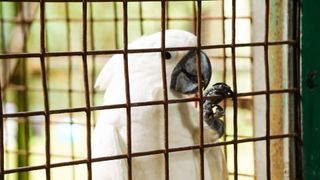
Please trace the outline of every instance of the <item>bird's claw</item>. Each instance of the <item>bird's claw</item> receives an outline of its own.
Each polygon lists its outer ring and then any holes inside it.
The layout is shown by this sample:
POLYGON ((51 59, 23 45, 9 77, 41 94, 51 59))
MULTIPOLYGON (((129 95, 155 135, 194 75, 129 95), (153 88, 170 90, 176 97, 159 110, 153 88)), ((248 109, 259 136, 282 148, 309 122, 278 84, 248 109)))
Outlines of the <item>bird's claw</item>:
POLYGON ((203 116, 204 120, 210 128, 218 132, 220 138, 223 134, 224 134, 225 130, 223 121, 220 118, 224 116, 224 111, 222 107, 217 104, 221 102, 221 101, 228 97, 232 97, 233 93, 231 89, 227 84, 223 83, 216 83, 204 93, 205 98, 206 97, 211 96, 213 97, 211 99, 207 99, 203 101, 203 116))
POLYGON ((212 104, 217 104, 221 102, 224 99, 233 95, 233 91, 231 89, 227 84, 223 83, 216 83, 204 93, 204 96, 212 96, 216 97, 214 99, 206 100, 204 101, 214 101, 210 103, 212 104))
POLYGON ((213 116, 214 118, 218 118, 223 117, 225 113, 224 112, 223 108, 222 107, 218 105, 214 105, 212 109, 213 109, 213 116))

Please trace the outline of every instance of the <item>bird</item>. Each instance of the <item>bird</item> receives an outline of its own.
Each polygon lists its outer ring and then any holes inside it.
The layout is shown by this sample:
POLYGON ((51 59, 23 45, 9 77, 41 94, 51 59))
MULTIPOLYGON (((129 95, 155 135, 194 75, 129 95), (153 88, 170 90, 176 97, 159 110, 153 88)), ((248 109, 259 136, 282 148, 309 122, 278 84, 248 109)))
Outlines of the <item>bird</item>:
MULTIPOLYGON (((95 88, 104 90, 103 105, 110 105, 156 101, 163 102, 164 98, 173 99, 185 98, 198 92, 197 64, 196 59, 199 54, 201 69, 202 88, 206 88, 209 84, 212 74, 211 62, 206 53, 201 50, 197 51, 197 37, 192 33, 182 30, 168 28, 165 32, 165 48, 173 48, 194 47, 187 50, 154 52, 146 52, 128 53, 126 60, 123 54, 113 55, 103 67, 95 82, 95 88), (164 95, 164 85, 163 76, 167 85, 167 96, 164 95), (165 73, 161 69, 162 61, 165 61, 165 73), (126 61, 128 66, 128 72, 124 71, 126 61), (128 95, 126 91, 127 86, 128 95)), ((135 154, 165 149, 165 112, 163 103, 154 105, 134 106, 130 108, 131 145, 130 153, 135 154)), ((103 109, 99 114, 92 138, 92 158, 104 158, 113 156, 124 155, 128 154, 127 117, 128 113, 126 108, 103 109)), ((168 103, 168 148, 177 149, 200 144, 199 112, 192 102, 185 102, 181 103, 168 103)), ((207 123, 203 123, 203 143, 215 143, 224 133, 223 122, 219 119, 223 114, 223 109, 217 104, 232 93, 230 87, 225 84, 218 83, 203 95, 214 95, 221 98, 215 101, 204 101, 204 118, 211 118, 211 120, 205 119, 207 123), (212 111, 212 107, 216 107, 217 111, 212 111)), ((170 179, 179 180, 196 180, 200 179, 201 174, 199 149, 189 149, 168 153, 168 175, 170 179)), ((166 173, 166 167, 165 158, 163 152, 153 154, 132 156, 130 161, 132 180, 156 180, 165 179, 166 173)), ((92 174, 94 180, 128 180, 128 159, 100 160, 92 164, 92 174)), ((221 147, 215 146, 204 149, 203 171, 205 179, 216 180, 227 180, 227 167, 221 147)), ((143 36, 128 44, 128 49, 161 48, 161 31, 153 34, 143 36)))

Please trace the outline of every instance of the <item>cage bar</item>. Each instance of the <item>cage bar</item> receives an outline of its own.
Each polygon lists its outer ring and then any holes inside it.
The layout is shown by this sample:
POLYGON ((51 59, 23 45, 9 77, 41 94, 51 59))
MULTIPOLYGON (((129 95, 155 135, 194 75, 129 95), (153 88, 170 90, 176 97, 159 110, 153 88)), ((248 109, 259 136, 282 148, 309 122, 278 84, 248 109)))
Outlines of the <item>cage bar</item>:
MULTIPOLYGON (((236 40, 236 0, 232 0, 232 44, 231 48, 232 60, 232 79, 234 96, 233 97, 233 127, 234 125, 233 132, 234 133, 233 136, 234 140, 238 141, 238 128, 237 130, 238 122, 238 118, 237 120, 238 112, 238 101, 236 97, 237 93, 238 93, 237 88, 237 82, 236 63, 236 46, 235 48, 236 40)), ((234 158, 233 156, 234 162, 234 174, 236 174, 234 177, 235 180, 239 179, 238 178, 237 173, 238 175, 238 146, 236 142, 234 145, 233 143, 234 158)))
MULTIPOLYGON (((292 24, 292 36, 287 39, 273 39, 268 32, 274 27, 269 25, 271 9, 270 0, 266 0, 259 2, 265 4, 264 28, 265 29, 264 38, 259 41, 239 42, 237 32, 240 28, 237 24, 241 19, 252 20, 252 16, 241 16, 236 13, 241 1, 231 0, 231 17, 227 16, 225 10, 228 0, 214 0, 221 3, 221 16, 217 17, 204 14, 205 9, 204 2, 212 2, 207 0, 185 0, 190 3, 190 17, 175 17, 168 12, 173 7, 169 4, 178 0, 149 0, 145 1, 135 0, 106 0, 102 1, 90 0, 72 0, 67 2, 63 0, 54 1, 50 0, 41 0, 38 4, 41 18, 33 17, 32 13, 25 17, 22 13, 21 19, 0 17, 1 38, 5 40, 4 23, 21 23, 24 30, 24 42, 27 43, 28 27, 33 23, 40 23, 40 52, 28 52, 25 46, 21 52, 14 52, 6 51, 4 41, 2 43, 1 61, 8 62, 21 57, 24 63, 30 58, 40 58, 41 82, 41 87, 34 87, 28 84, 27 76, 22 79, 24 83, 6 86, 0 81, 1 112, 0 110, 1 130, 0 165, 1 179, 10 174, 41 170, 45 171, 46 180, 53 178, 52 169, 72 166, 73 179, 75 179, 75 165, 85 165, 87 169, 88 179, 92 179, 92 163, 113 160, 123 160, 127 162, 128 168, 127 175, 129 180, 133 179, 133 158, 151 155, 160 155, 164 157, 164 167, 165 179, 170 179, 170 154, 176 152, 192 151, 199 152, 200 179, 205 179, 204 161, 206 148, 217 147, 224 148, 225 156, 228 162, 232 162, 233 170, 229 172, 229 178, 238 179, 245 177, 254 179, 256 174, 245 173, 241 171, 239 153, 239 144, 262 142, 266 142, 266 179, 273 179, 273 164, 275 159, 272 155, 273 141, 278 140, 288 140, 290 145, 291 169, 295 169, 291 176, 301 177, 301 150, 300 109, 299 104, 300 100, 299 69, 299 1, 292 0, 292 7, 294 11, 290 20, 292 24), (203 108, 199 105, 199 144, 182 147, 169 147, 169 139, 170 135, 168 131, 169 121, 168 113, 170 104, 193 102, 200 105, 203 100, 215 97, 203 97, 201 84, 199 84, 197 96, 178 99, 168 99, 168 88, 166 76, 166 70, 165 51, 183 51, 185 50, 195 50, 197 54, 197 80, 201 83, 201 63, 199 59, 201 50, 222 50, 222 54, 210 55, 213 61, 222 61, 222 81, 227 83, 231 79, 234 96, 224 102, 224 109, 231 108, 229 101, 232 100, 232 124, 225 119, 225 126, 232 129, 232 133, 227 132, 221 142, 205 144, 203 138, 203 108), (91 151, 91 129, 95 127, 96 111, 120 108, 126 109, 127 147, 127 154, 96 158, 92 158, 91 151), (161 64, 163 95, 163 99, 154 101, 136 102, 131 102, 130 93, 130 82, 128 60, 128 55, 132 53, 148 53, 155 52, 161 53, 161 64), (136 107, 152 106, 157 105, 163 106, 164 114, 164 148, 149 151, 137 152, 132 152, 132 145, 131 108, 136 107), (124 56, 124 73, 126 102, 121 104, 103 105, 98 105, 95 98, 103 93, 95 90, 93 84, 98 69, 99 55, 115 55, 116 53, 124 56), (4 146, 4 124, 6 118, 21 118, 14 121, 28 127, 34 124, 28 120, 35 116, 45 117, 43 122, 45 126, 45 152, 41 153, 34 152, 27 148, 12 150, 6 150, 4 146), (241 58, 248 58, 253 61, 251 55, 236 55, 236 49, 245 48, 262 48, 265 68, 265 89, 243 91, 238 87, 240 74, 236 71, 240 68, 241 58), (50 133, 53 124, 68 124, 72 133, 72 125, 79 124, 85 128, 86 136, 86 156, 76 156, 73 135, 69 136, 71 152, 70 159, 64 162, 54 162, 53 158, 68 157, 63 154, 53 153, 50 149, 53 143, 50 133), (242 135, 239 130, 242 101, 253 102, 253 97, 264 96, 266 103, 265 121, 266 129, 265 135, 261 136, 242 135), (271 58, 267 53, 273 48, 287 46, 291 54, 288 55, 292 61, 292 86, 272 88, 272 81, 269 76, 272 72, 271 58), (161 40, 161 47, 157 48, 135 49, 128 49, 129 33, 128 23, 137 21, 140 36, 146 32, 145 24, 150 21, 160 22, 161 40), (295 114, 289 119, 290 123, 294 123, 294 131, 272 133, 272 121, 271 115, 272 95, 281 95, 292 96, 293 107, 288 107, 295 114), (14 90, 20 93, 35 92, 42 93, 44 97, 44 109, 37 110, 29 109, 27 101, 26 108, 18 112, 4 112, 3 104, 7 102, 5 95, 7 90, 14 90), (191 23, 190 27, 197 36, 197 47, 186 47, 168 48, 165 44, 165 38, 166 30, 170 24, 178 21, 191 23), (115 41, 114 45, 115 49, 100 49, 96 48, 95 22, 113 22, 115 41), (51 72, 52 64, 45 59, 61 57, 66 58, 67 66, 67 88, 49 86, 52 81, 51 72), (66 33, 67 49, 62 51, 52 51, 48 36, 50 29, 48 24, 52 22, 63 22, 66 33), (5 155, 9 153, 27 157, 36 155, 45 157, 45 163, 41 165, 28 165, 20 167, 6 169, 5 155), (203 21, 215 21, 222 22, 222 41, 217 44, 204 44, 201 39, 205 37, 203 21), (71 26, 73 22, 82 22, 81 37, 81 50, 74 50, 70 41, 72 34, 71 26), (113 17, 99 18, 94 16, 95 7, 92 3, 109 2, 113 9, 113 17), (49 8, 45 9, 45 5, 59 2, 64 4, 66 17, 46 18, 49 8), (68 106, 59 108, 51 108, 50 94, 56 92, 67 92, 68 106), (158 2, 161 6, 161 15, 157 17, 145 17, 143 5, 148 2, 158 2), (74 89, 73 84, 73 78, 74 68, 73 61, 81 64, 83 84, 83 89, 74 89), (81 4, 82 16, 78 18, 71 17, 70 3, 81 4), (74 93, 84 96, 85 103, 79 107, 74 107, 74 93), (71 119, 67 122, 54 121, 52 115, 67 114, 71 119), (130 13, 128 7, 131 3, 137 3, 137 17, 128 17, 130 13), (75 122, 72 115, 77 112, 85 113, 85 122, 75 122), (227 40, 228 30, 227 21, 231 21, 231 42, 227 40), (228 145, 232 147, 233 158, 226 149, 228 145), (123 6, 119 14, 119 3, 123 6), (121 25, 123 32, 119 33, 121 25), (123 43, 119 41, 122 36, 123 43), (92 55, 92 59, 87 57, 92 55), (231 71, 228 70, 230 64, 231 71)), ((25 141, 30 142, 29 132, 25 131, 25 141)), ((28 74, 27 67, 22 65, 22 74, 28 74)), ((22 4, 28 2, 37 2, 33 0, 25 0, 22 4)), ((18 2, 15 0, 3 0, 7 2, 18 2)))
MULTIPOLYGON (((166 70, 165 51, 165 47, 166 49, 165 42, 165 30, 167 25, 168 27, 168 24, 166 20, 168 16, 167 9, 167 4, 165 0, 162 0, 161 3, 161 63, 162 77, 163 95, 164 115, 164 146, 165 150, 164 154, 165 162, 165 180, 169 180, 169 155, 168 151, 169 147, 169 135, 168 128, 169 130, 168 123, 169 120, 168 115, 168 100, 167 85, 166 70)), ((142 19, 142 11, 140 11, 140 16, 142 19)), ((141 24, 143 23, 141 20, 141 24)), ((143 29, 142 27, 141 25, 141 29, 143 29)), ((140 5, 141 7, 141 2, 140 5)), ((141 33, 143 32, 142 30, 141 33)))

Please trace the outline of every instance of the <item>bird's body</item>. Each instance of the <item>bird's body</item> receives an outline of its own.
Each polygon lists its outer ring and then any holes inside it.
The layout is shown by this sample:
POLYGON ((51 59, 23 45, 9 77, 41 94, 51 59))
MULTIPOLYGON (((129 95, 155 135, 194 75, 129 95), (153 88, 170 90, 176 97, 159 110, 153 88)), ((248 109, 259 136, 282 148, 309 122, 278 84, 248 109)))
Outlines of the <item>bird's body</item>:
MULTIPOLYGON (((93 139, 93 147, 92 154, 93 158, 128 154, 127 129, 128 113, 130 114, 131 128, 131 153, 136 154, 139 152, 148 152, 165 149, 165 133, 164 128, 165 120, 164 105, 160 104, 158 105, 138 106, 130 107, 129 112, 124 108, 103 110, 100 114, 95 129, 93 139)), ((96 86, 101 89, 105 89, 104 105, 122 104, 130 101, 131 103, 163 100, 163 85, 161 65, 161 52, 153 52, 151 53, 144 53, 128 54, 129 83, 130 95, 130 99, 127 99, 126 90, 123 55, 115 55, 110 59, 101 72, 96 82, 96 86)), ((195 145, 199 144, 199 129, 198 112, 192 103, 174 103, 168 105, 168 142, 169 148, 175 148, 195 145)), ((195 180, 200 179, 200 150, 187 150, 169 153, 169 175, 170 179, 179 180, 195 180)), ((159 180, 165 179, 165 161, 164 154, 160 153, 146 156, 136 156, 132 157, 132 177, 136 180, 159 180)), ((127 180, 128 166, 127 159, 121 159, 119 160, 106 161, 98 162, 93 164, 93 176, 95 180, 127 180)), ((226 167, 220 147, 214 147, 204 149, 204 164, 205 178, 212 180, 223 180, 227 177, 226 167)), ((171 59, 166 60, 166 76, 168 87, 168 99, 176 99, 186 96, 183 94, 173 90, 172 77, 176 66, 186 55, 189 51, 177 51, 170 54, 171 59)), ((192 34, 184 31, 176 30, 166 30, 166 47, 175 47, 196 46, 196 37, 192 34)), ((158 48, 161 46, 161 33, 151 35, 140 38, 129 45, 129 49, 158 48)), ((205 143, 213 142, 218 139, 217 132, 205 126, 204 129, 205 143)))

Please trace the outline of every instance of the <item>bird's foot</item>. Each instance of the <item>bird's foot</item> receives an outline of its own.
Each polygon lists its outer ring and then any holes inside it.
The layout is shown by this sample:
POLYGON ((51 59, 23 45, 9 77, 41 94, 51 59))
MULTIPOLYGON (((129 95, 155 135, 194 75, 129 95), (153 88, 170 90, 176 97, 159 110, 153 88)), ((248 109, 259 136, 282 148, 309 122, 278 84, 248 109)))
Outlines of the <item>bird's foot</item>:
POLYGON ((225 130, 223 121, 220 118, 224 116, 224 111, 222 107, 218 105, 222 100, 233 95, 233 93, 231 89, 227 84, 223 83, 215 83, 211 88, 207 90, 204 94, 205 97, 211 97, 213 98, 204 100, 203 105, 203 116, 204 120, 210 128, 218 132, 220 138, 223 134, 224 134, 225 130))
POLYGON ((205 100, 204 103, 206 103, 206 101, 213 101, 209 103, 212 104, 217 104, 221 102, 224 99, 233 95, 233 91, 231 89, 227 84, 223 83, 216 83, 204 93, 204 96, 209 97, 207 96, 211 96, 215 97, 209 100, 205 100))

